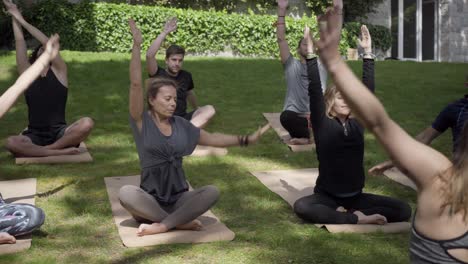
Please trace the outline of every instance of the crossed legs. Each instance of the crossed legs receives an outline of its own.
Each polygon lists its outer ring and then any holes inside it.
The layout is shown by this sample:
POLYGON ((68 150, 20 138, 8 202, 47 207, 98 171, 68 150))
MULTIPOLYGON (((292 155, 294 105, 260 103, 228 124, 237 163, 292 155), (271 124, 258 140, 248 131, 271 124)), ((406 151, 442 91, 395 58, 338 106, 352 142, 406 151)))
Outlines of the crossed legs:
POLYGON ((18 157, 37 157, 61 155, 77 154, 81 151, 75 147, 69 147, 79 145, 90 134, 94 124, 93 120, 88 117, 83 117, 70 125, 66 129, 63 136, 50 145, 42 146, 34 144, 29 137, 21 135, 8 137, 6 144, 6 148, 14 155, 18 157))
POLYGON ((121 188, 119 194, 119 199, 122 206, 138 221, 142 223, 139 228, 137 234, 140 236, 166 232, 174 228, 181 229, 200 230, 202 227, 201 222, 195 219, 211 208, 216 202, 219 196, 219 190, 214 186, 206 186, 190 191, 185 192, 177 201, 175 204, 167 206, 161 206, 154 197, 147 193, 139 187, 131 185, 126 185, 121 188))

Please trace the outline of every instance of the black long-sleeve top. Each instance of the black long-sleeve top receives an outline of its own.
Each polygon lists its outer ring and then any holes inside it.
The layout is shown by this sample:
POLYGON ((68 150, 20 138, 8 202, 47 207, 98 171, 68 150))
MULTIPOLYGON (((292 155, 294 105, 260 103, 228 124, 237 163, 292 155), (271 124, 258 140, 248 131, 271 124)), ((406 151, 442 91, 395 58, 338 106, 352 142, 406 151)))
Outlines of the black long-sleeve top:
MULTIPOLYGON (((364 149, 364 127, 354 118, 349 118, 343 123, 337 118, 330 119, 326 114, 326 108, 322 91, 320 77, 316 58, 307 61, 307 67, 309 79, 310 116, 316 147, 316 151, 319 164, 319 175, 316 184, 316 192, 323 191, 338 197, 343 197, 361 192, 364 186, 365 178, 363 163, 364 149)), ((365 85, 374 93, 374 59, 364 59, 363 64, 363 74, 362 79, 365 85)))

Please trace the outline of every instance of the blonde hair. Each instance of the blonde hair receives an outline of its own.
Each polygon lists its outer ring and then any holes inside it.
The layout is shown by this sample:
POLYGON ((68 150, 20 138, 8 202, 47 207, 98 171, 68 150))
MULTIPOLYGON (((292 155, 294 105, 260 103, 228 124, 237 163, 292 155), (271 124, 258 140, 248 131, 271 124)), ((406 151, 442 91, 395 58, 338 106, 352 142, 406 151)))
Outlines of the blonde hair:
POLYGON ((459 139, 459 143, 452 158, 453 166, 444 173, 440 174, 440 178, 445 185, 442 190, 442 198, 444 199, 442 209, 448 208, 451 215, 461 212, 463 213, 463 219, 466 219, 468 208, 468 123, 465 123, 459 139))
POLYGON ((325 109, 326 116, 331 119, 332 119, 335 117, 332 112, 332 110, 334 103, 335 97, 338 92, 338 91, 335 85, 334 84, 330 84, 325 91, 324 95, 325 109))

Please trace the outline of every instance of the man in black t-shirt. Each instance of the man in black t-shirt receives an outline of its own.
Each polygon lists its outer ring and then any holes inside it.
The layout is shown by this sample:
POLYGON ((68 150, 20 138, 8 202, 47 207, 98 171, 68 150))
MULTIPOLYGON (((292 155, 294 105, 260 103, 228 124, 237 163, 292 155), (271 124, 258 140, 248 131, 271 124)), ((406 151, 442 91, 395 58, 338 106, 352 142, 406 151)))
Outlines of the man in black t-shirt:
MULTIPOLYGON (((452 131, 452 150, 454 154, 458 146, 460 134, 463 130, 464 125, 466 125, 468 120, 468 95, 465 95, 464 97, 446 106, 438 115, 432 124, 415 137, 419 141, 427 145, 430 145, 432 141, 443 133, 450 127, 452 131)), ((394 166, 392 161, 386 161, 372 167, 369 171, 369 173, 376 174, 381 174, 386 170, 394 166)), ((468 75, 466 78, 465 86, 468 87, 468 75)))
POLYGON ((199 107, 197 103, 196 97, 193 91, 194 87, 191 73, 188 72, 181 69, 182 67, 185 54, 185 50, 181 47, 176 45, 171 45, 166 51, 165 64, 166 62, 166 69, 158 66, 157 61, 155 57, 160 47, 166 36, 177 28, 177 22, 176 18, 171 18, 166 23, 163 30, 153 42, 146 53, 147 68, 150 78, 168 78, 174 80, 178 84, 177 91, 177 106, 174 114, 183 117, 188 120, 197 127, 202 127, 215 115, 215 110, 212 105, 208 105, 199 107), (187 100, 193 109, 191 112, 187 112, 187 100))

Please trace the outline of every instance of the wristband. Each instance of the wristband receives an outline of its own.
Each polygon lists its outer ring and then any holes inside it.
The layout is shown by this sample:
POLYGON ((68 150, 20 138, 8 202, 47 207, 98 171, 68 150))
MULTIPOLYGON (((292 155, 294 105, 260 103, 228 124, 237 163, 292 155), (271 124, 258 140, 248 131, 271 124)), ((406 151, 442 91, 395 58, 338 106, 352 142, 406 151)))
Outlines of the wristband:
POLYGON ((306 58, 308 59, 312 59, 317 58, 317 55, 315 53, 311 52, 307 54, 306 58))
POLYGON ((370 59, 375 59, 376 58, 375 54, 374 54, 371 52, 367 52, 363 53, 359 56, 363 58, 365 57, 363 56, 369 56, 372 58, 370 59))

